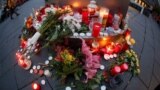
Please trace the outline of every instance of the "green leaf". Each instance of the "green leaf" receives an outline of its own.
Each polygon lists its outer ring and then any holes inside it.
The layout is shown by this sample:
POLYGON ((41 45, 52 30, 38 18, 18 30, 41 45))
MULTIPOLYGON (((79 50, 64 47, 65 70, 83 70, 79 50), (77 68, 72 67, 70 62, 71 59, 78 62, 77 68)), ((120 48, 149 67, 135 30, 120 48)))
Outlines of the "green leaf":
POLYGON ((76 72, 74 75, 74 76, 76 80, 80 80, 80 78, 77 74, 76 72))
POLYGON ((99 85, 95 85, 97 84, 93 85, 92 84, 91 89, 93 90, 99 87, 99 85))
POLYGON ((49 41, 53 41, 57 39, 58 35, 58 31, 56 30, 49 41))

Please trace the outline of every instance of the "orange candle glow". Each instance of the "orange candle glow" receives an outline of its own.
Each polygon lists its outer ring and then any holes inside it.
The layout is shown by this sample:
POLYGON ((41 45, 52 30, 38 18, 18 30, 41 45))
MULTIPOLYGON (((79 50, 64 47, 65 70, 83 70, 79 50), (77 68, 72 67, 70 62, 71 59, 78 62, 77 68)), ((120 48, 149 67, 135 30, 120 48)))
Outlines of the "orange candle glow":
POLYGON ((99 41, 100 48, 102 48, 106 46, 107 42, 107 38, 105 37, 103 38, 99 41))
POLYGON ((102 23, 103 27, 105 27, 107 22, 109 11, 109 10, 105 8, 101 8, 99 12, 100 22, 102 23))

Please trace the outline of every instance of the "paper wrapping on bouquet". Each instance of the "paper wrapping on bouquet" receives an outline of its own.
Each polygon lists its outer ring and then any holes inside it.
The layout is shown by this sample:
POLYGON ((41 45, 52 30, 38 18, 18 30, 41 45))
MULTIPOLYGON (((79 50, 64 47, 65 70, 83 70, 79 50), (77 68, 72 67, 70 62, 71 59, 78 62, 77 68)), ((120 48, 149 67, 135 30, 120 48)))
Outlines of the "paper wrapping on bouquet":
POLYGON ((35 43, 36 45, 37 41, 41 35, 41 33, 37 32, 33 35, 33 38, 32 36, 29 40, 28 38, 27 45, 28 49, 33 50, 35 47, 35 43))

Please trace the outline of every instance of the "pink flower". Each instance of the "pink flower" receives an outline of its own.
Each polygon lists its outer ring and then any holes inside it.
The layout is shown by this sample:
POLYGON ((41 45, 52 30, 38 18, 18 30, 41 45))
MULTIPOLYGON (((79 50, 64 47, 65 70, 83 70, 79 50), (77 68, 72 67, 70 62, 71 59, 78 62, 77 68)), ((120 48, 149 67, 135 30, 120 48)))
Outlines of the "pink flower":
POLYGON ((86 57, 85 62, 85 67, 84 67, 86 71, 85 73, 87 77, 87 80, 85 81, 88 81, 88 79, 91 79, 96 75, 97 71, 97 70, 100 66, 100 56, 96 55, 93 55, 91 51, 90 50, 90 49, 87 45, 83 39, 82 40, 82 50, 81 48, 83 55, 84 53, 86 57))

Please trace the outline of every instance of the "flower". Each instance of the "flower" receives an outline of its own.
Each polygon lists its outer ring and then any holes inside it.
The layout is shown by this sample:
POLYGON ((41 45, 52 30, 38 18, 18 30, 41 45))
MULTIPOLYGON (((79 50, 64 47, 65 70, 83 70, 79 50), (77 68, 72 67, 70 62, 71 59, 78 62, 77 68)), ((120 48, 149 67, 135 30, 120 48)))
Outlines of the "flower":
POLYGON ((98 55, 93 55, 91 51, 90 50, 90 49, 87 45, 83 39, 82 40, 82 53, 86 56, 85 63, 85 67, 84 67, 86 71, 85 74, 87 76, 87 80, 90 79, 91 79, 96 75, 98 67, 99 69, 100 67, 100 56, 98 55))
POLYGON ((57 55, 58 56, 54 59, 57 61, 63 61, 65 65, 66 64, 69 64, 74 61, 75 61, 75 57, 69 52, 70 51, 66 49, 62 51, 57 55))

